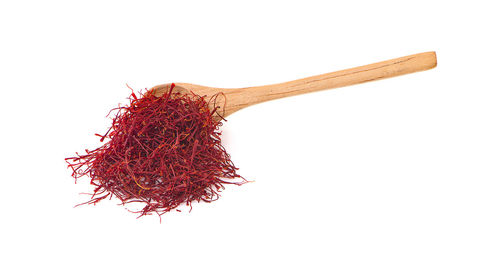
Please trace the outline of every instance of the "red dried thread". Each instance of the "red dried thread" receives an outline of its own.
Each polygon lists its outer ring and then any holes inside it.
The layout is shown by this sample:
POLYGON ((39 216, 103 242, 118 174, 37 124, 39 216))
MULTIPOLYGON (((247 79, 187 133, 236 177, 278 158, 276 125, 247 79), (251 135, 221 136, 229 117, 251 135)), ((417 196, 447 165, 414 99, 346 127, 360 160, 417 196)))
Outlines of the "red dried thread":
POLYGON ((82 204, 94 204, 105 198, 115 196, 121 200, 123 204, 134 202, 144 203, 144 207, 138 212, 141 216, 155 212, 160 215, 176 208, 183 203, 191 206, 192 202, 210 202, 218 199, 220 190, 224 189, 224 184, 243 184, 245 180, 241 182, 230 182, 224 179, 243 178, 236 173, 236 168, 221 143, 219 128, 223 123, 216 115, 216 109, 210 110, 208 102, 204 98, 194 94, 180 94, 172 92, 173 84, 169 92, 160 97, 155 96, 149 91, 138 98, 133 91, 129 98, 131 105, 115 108, 117 112, 107 133, 103 136, 96 134, 102 141, 109 139, 103 146, 91 151, 85 150, 86 154, 65 159, 73 171, 72 176, 77 180, 84 176, 90 177, 90 183, 95 186, 91 200, 82 204))

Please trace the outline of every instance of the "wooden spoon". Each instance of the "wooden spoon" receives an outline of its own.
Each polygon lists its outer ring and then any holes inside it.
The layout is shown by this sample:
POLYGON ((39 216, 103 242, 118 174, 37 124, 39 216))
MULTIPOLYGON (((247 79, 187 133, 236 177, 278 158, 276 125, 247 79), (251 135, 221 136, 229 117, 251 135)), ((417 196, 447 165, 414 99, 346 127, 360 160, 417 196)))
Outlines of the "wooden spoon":
MULTIPOLYGON (((226 99, 221 99, 211 100, 213 106, 225 107, 224 116, 225 117, 243 108, 259 103, 275 99, 313 92, 328 89, 336 88, 407 74, 434 68, 437 64, 436 56, 435 52, 425 52, 358 67, 296 80, 282 83, 262 86, 242 88, 223 88, 209 87, 185 83, 175 83, 173 91, 181 93, 188 93, 192 92, 209 100, 218 94, 223 93, 226 99)), ((164 84, 153 87, 151 90, 156 96, 160 96, 169 91, 171 84, 164 84)))

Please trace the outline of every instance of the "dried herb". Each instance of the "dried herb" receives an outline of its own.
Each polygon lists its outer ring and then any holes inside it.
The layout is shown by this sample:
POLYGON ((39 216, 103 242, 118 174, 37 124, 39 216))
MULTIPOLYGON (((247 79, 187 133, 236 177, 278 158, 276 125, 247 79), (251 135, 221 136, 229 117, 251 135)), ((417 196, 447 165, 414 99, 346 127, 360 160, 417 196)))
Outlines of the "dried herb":
POLYGON ((116 196, 123 204, 138 202, 144 204, 143 210, 137 211, 141 216, 152 213, 163 214, 185 204, 190 206, 194 202, 209 202, 219 199, 219 194, 226 184, 242 184, 246 181, 234 182, 227 180, 242 177, 236 173, 236 168, 222 145, 219 131, 222 121, 217 115, 216 108, 211 110, 205 98, 194 94, 181 94, 172 92, 173 84, 169 92, 158 98, 150 92, 140 93, 138 97, 133 91, 129 98, 131 104, 113 109, 115 113, 110 129, 103 135, 96 134, 104 145, 94 150, 85 150, 87 154, 77 155, 66 160, 73 171, 72 175, 76 180, 85 176, 90 177, 90 183, 95 186, 91 199, 84 203, 94 204, 108 197, 116 196))

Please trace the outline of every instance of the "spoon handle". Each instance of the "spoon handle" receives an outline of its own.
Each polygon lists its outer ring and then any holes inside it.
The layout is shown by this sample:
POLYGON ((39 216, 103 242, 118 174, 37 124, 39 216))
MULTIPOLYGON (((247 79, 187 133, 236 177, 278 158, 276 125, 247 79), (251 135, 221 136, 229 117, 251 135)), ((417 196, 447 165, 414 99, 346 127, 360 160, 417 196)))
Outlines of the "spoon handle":
POLYGON ((283 83, 254 87, 235 89, 234 98, 232 98, 240 101, 231 101, 241 108, 262 102, 291 96, 313 92, 328 89, 342 87, 391 77, 427 70, 435 67, 437 63, 435 52, 425 52, 362 66, 296 80, 283 83))

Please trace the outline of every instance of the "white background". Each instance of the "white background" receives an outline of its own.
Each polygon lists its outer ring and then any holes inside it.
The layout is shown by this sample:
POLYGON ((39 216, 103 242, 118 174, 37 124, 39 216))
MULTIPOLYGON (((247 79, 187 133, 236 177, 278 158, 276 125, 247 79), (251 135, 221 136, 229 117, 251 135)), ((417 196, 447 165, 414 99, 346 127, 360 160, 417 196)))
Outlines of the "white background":
POLYGON ((0 124, 1 184, 0 271, 444 271, 500 271, 500 108, 498 10, 492 1, 250 1, 244 4, 237 1, 81 1, 3 1, 0 5, 0 85, 1 89, 0 124), (75 185, 63 158, 100 144, 93 133, 104 133, 111 123, 105 116, 110 108, 125 102, 129 92, 126 83, 137 89, 169 82, 185 82, 218 87, 246 87, 285 81, 421 52, 437 50, 438 68, 406 76, 260 104, 233 114, 223 127, 224 143, 243 176, 256 182, 239 187, 228 187, 218 202, 195 205, 192 213, 171 213, 163 216, 161 225, 157 215, 139 219, 112 200, 94 206, 72 207, 88 198, 78 193, 91 191, 86 179, 75 185))

